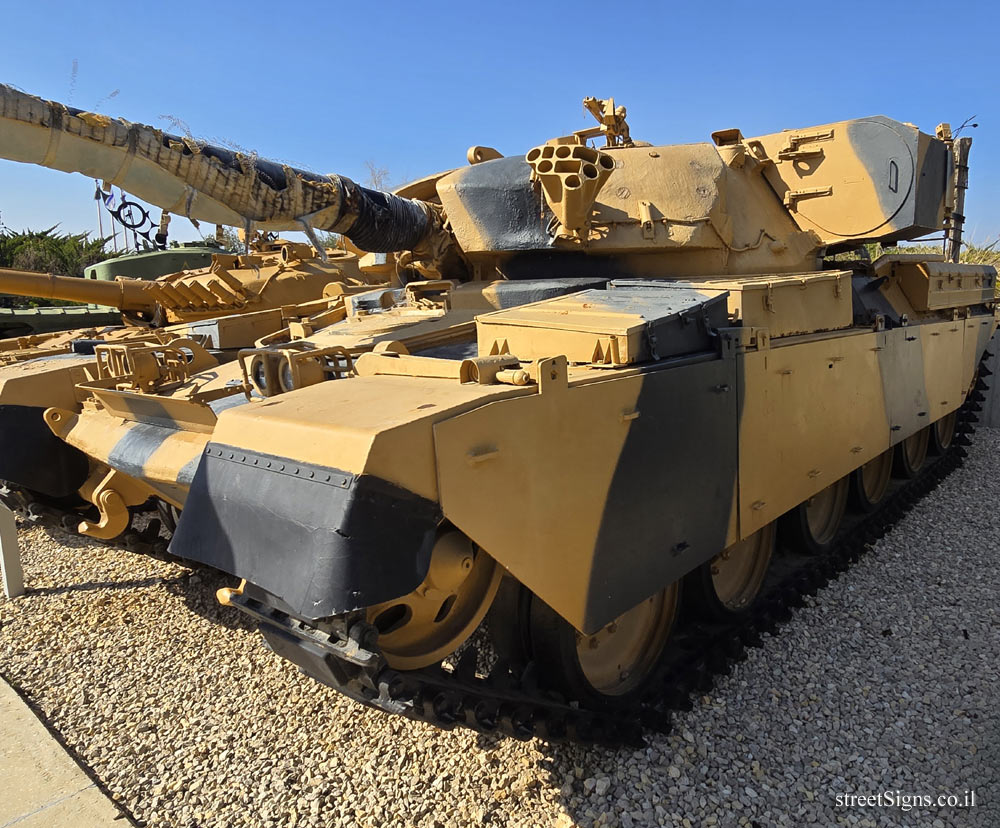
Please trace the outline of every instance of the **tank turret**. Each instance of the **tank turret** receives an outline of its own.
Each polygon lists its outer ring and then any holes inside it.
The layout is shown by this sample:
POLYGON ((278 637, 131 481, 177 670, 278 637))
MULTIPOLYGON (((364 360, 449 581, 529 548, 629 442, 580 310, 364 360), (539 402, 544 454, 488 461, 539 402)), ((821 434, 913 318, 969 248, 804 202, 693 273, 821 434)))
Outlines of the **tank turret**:
POLYGON ((879 115, 745 139, 737 128, 714 133, 712 143, 654 147, 631 139, 623 108, 610 101, 584 101, 600 125, 547 141, 524 154, 506 157, 478 146, 469 151, 470 166, 442 174, 395 194, 368 189, 340 175, 320 175, 99 114, 83 112, 0 85, 0 157, 104 179, 165 210, 196 219, 260 230, 341 232, 362 251, 398 253, 426 276, 453 279, 536 278, 553 276, 643 278, 794 272, 816 269, 829 250, 918 237, 950 223, 954 209, 952 140, 943 124, 936 138, 908 125, 879 115), (607 142, 600 150, 587 144, 600 134, 607 142))
MULTIPOLYGON (((62 305, 47 307, 0 307, 0 351, 21 350, 19 343, 1 341, 15 337, 20 338, 50 335, 74 329, 113 326, 121 324, 121 315, 112 307, 89 302, 85 305, 72 306, 62 305)), ((84 279, 111 281, 118 276, 150 280, 179 271, 205 267, 212 263, 212 255, 222 251, 219 244, 210 241, 173 244, 169 248, 125 253, 85 267, 84 279)), ((0 305, 5 304, 0 290, 0 305)))

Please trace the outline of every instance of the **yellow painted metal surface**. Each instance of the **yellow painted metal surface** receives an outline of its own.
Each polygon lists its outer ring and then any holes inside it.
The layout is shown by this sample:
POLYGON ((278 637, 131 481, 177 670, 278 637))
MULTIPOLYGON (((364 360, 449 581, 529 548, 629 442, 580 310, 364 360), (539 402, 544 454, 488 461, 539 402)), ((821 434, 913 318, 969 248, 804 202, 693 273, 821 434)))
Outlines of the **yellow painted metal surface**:
POLYGON ((86 379, 83 367, 93 362, 92 357, 62 355, 56 360, 22 362, 0 367, 0 404, 39 407, 43 408, 49 405, 71 408, 76 406, 75 384, 86 379))
POLYGON ((863 240, 891 234, 894 229, 892 222, 918 187, 931 190, 936 200, 924 214, 927 228, 939 227, 944 219, 947 166, 930 165, 927 155, 931 138, 910 125, 875 116, 802 129, 795 129, 749 139, 747 144, 759 160, 765 161, 764 174, 801 229, 815 232, 828 245, 847 240, 863 240), (940 177, 937 181, 927 179, 928 173, 940 177))
POLYGON ((993 301, 995 292, 995 274, 991 267, 986 266, 939 262, 927 262, 923 264, 900 268, 899 278, 904 291, 916 309, 923 311, 962 307, 993 301))
POLYGON ((451 521, 493 554, 520 580, 564 616, 580 623, 590 587, 590 566, 614 470, 634 416, 643 380, 637 376, 572 388, 567 385, 565 356, 541 364, 542 372, 552 370, 557 377, 541 384, 539 393, 483 407, 437 424, 434 429, 442 507, 451 521))
POLYGON ((792 341, 745 355, 741 374, 740 467, 740 534, 743 538, 926 425, 959 408, 969 388, 979 349, 979 328, 991 328, 980 324, 969 328, 976 343, 967 349, 964 324, 947 321, 880 332, 858 332, 797 343, 792 341))
POLYGON ((845 336, 827 336, 815 341, 770 348, 745 355, 740 374, 740 536, 745 538, 777 517, 883 451, 889 445, 889 425, 886 419, 878 357, 879 335, 874 333, 855 333, 845 336))
POLYGON ((595 353, 608 354, 606 362, 615 365, 627 365, 648 357, 643 335, 646 329, 646 322, 639 313, 602 308, 594 303, 595 295, 587 292, 481 315, 476 318, 479 354, 511 353, 529 361, 553 354, 563 354, 573 363, 595 362, 595 353))
MULTIPOLYGON (((924 417, 919 418, 924 425, 935 421, 959 408, 970 388, 962 383, 963 371, 958 367, 962 365, 964 350, 964 326, 960 320, 918 326, 922 352, 923 380, 928 406, 924 417)), ((919 376, 915 382, 921 382, 919 376)))
POLYGON ((853 322, 853 308, 850 272, 834 270, 807 274, 750 276, 736 280, 711 278, 690 283, 709 295, 716 291, 728 291, 730 313, 745 327, 766 328, 771 338, 849 328, 853 322))
MULTIPOLYGON (((156 450, 144 458, 140 469, 134 469, 137 473, 130 475, 120 472, 113 486, 131 485, 146 493, 139 502, 152 495, 161 497, 176 506, 182 506, 186 486, 178 483, 181 471, 200 456, 209 440, 207 433, 190 430, 175 430, 166 435, 156 450)), ((46 411, 46 421, 54 433, 92 458, 113 458, 120 442, 129 440, 129 435, 138 425, 133 421, 121 422, 105 411, 88 409, 79 413, 53 408, 46 411)), ((93 491, 83 493, 90 499, 93 491)))
POLYGON ((350 472, 374 474, 431 500, 437 497, 432 424, 440 418, 479 406, 491 400, 527 393, 526 389, 501 385, 480 386, 433 378, 379 375, 336 381, 333 388, 324 383, 224 413, 211 439, 217 443, 350 472))

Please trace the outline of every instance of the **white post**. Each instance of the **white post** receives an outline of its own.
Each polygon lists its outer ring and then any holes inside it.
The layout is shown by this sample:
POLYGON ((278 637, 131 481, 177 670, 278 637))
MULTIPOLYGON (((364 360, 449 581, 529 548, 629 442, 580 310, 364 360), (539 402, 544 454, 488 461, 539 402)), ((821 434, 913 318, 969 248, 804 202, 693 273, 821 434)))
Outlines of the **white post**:
POLYGON ((22 569, 20 559, 15 517, 12 511, 0 503, 0 573, 2 577, 4 592, 8 598, 15 598, 24 594, 22 569))

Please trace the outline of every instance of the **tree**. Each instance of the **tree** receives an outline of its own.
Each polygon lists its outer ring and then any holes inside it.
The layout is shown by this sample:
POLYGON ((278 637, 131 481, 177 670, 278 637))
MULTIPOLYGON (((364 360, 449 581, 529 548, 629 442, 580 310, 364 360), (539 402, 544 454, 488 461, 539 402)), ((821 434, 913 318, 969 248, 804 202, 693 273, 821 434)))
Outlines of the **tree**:
MULTIPOLYGON (((19 233, 3 228, 0 232, 0 266, 70 276, 82 276, 86 267, 108 258, 113 254, 105 249, 108 238, 91 238, 88 233, 74 234, 57 233, 57 225, 42 231, 27 230, 19 233)), ((29 298, 3 299, 2 304, 9 307, 32 307, 66 303, 29 298)))
POLYGON ((244 243, 240 240, 238 232, 235 228, 227 226, 221 226, 221 232, 215 236, 222 246, 224 251, 233 254, 242 254, 244 251, 244 243))
POLYGON ((386 190, 390 189, 389 180, 389 171, 376 165, 375 161, 369 160, 365 162, 369 172, 367 186, 373 189, 380 190, 386 190))

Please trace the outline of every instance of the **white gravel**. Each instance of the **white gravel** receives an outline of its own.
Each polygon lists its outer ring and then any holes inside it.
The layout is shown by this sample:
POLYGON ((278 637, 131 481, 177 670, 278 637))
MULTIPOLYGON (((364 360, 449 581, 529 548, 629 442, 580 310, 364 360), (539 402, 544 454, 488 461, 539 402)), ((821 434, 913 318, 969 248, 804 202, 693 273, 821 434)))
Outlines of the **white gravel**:
POLYGON ((136 819, 151 826, 382 826, 546 825, 811 826, 1000 826, 1000 720, 995 689, 1000 675, 1000 569, 996 565, 1000 536, 1000 431, 980 430, 968 461, 854 568, 824 590, 687 714, 680 715, 670 736, 653 736, 645 750, 619 752, 482 738, 468 732, 447 733, 365 709, 310 681, 263 648, 248 624, 213 600, 219 581, 185 567, 31 528, 21 531, 28 596, 11 603, 0 598, 0 672, 27 695, 136 819), (976 789, 977 808, 838 807, 836 796, 885 792, 933 796, 976 789))

